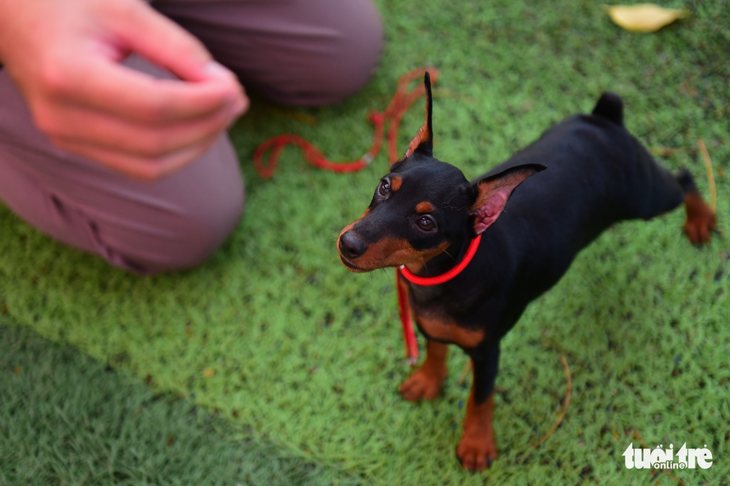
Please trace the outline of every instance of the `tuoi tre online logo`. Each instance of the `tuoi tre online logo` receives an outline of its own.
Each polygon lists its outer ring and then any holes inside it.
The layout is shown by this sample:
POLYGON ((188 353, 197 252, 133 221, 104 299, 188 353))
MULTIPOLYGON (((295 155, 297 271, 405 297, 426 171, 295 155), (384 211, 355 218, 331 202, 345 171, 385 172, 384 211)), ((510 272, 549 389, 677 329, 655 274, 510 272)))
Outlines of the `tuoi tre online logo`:
POLYGON ((712 453, 706 445, 702 448, 686 448, 686 442, 675 454, 672 443, 667 450, 660 444, 654 450, 634 448, 631 442, 623 454, 625 461, 625 465, 627 469, 694 469, 697 467, 704 469, 711 468, 713 460, 712 453))

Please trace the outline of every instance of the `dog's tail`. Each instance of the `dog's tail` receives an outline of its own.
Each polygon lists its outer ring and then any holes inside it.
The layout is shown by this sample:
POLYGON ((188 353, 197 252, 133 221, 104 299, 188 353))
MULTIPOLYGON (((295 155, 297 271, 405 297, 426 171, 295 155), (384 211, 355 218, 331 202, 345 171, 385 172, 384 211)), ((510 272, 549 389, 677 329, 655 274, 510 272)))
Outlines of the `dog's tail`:
POLYGON ((592 112, 593 115, 597 115, 607 119, 618 125, 623 126, 623 107, 624 105, 622 99, 616 94, 609 92, 604 92, 598 101, 592 112))

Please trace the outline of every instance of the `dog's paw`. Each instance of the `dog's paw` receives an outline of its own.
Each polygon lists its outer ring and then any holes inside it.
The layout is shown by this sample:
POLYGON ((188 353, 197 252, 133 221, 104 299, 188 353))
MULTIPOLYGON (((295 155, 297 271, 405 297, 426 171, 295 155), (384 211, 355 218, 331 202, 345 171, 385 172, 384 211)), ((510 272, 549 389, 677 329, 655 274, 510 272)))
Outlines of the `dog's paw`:
POLYGON ((435 372, 426 370, 422 367, 415 371, 399 388, 399 392, 405 399, 410 401, 433 400, 439 396, 442 384, 447 374, 446 368, 440 372, 435 372))
POLYGON ((490 433, 485 434, 465 432, 456 450, 457 457, 463 468, 470 471, 482 471, 490 467, 498 454, 496 445, 493 435, 490 433))

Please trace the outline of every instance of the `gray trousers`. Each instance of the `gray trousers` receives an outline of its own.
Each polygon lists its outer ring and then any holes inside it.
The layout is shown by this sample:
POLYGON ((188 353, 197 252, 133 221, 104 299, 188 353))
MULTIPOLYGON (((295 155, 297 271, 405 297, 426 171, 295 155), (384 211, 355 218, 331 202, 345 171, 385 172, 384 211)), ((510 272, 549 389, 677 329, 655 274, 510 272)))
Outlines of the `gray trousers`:
MULTIPOLYGON (((155 183, 142 183, 120 175, 96 163, 56 148, 34 125, 27 106, 5 70, 0 70, 0 199, 21 218, 52 238, 87 252, 99 255, 113 265, 142 275, 192 267, 202 262, 219 247, 236 225, 244 209, 245 191, 236 154, 227 136, 223 134, 209 151, 186 167, 155 183)), ((248 91, 257 91, 275 102, 291 105, 316 105, 333 103, 346 97, 365 85, 377 61, 382 41, 382 27, 371 0, 155 0, 151 5, 198 37, 219 61, 234 71, 248 91)), ((164 71, 134 55, 124 62, 130 67, 160 77, 168 76, 164 71)))

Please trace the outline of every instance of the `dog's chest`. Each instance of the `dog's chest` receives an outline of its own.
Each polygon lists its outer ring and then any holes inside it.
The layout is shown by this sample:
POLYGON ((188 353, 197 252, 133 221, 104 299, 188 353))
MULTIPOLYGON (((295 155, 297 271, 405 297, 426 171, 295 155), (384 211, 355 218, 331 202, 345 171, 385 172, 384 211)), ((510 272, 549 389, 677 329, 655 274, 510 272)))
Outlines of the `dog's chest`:
POLYGON ((412 319, 416 322, 420 329, 428 338, 437 340, 442 342, 455 344, 463 348, 476 348, 484 339, 486 334, 484 329, 471 329, 461 326, 451 317, 444 313, 418 309, 411 309, 412 319))

